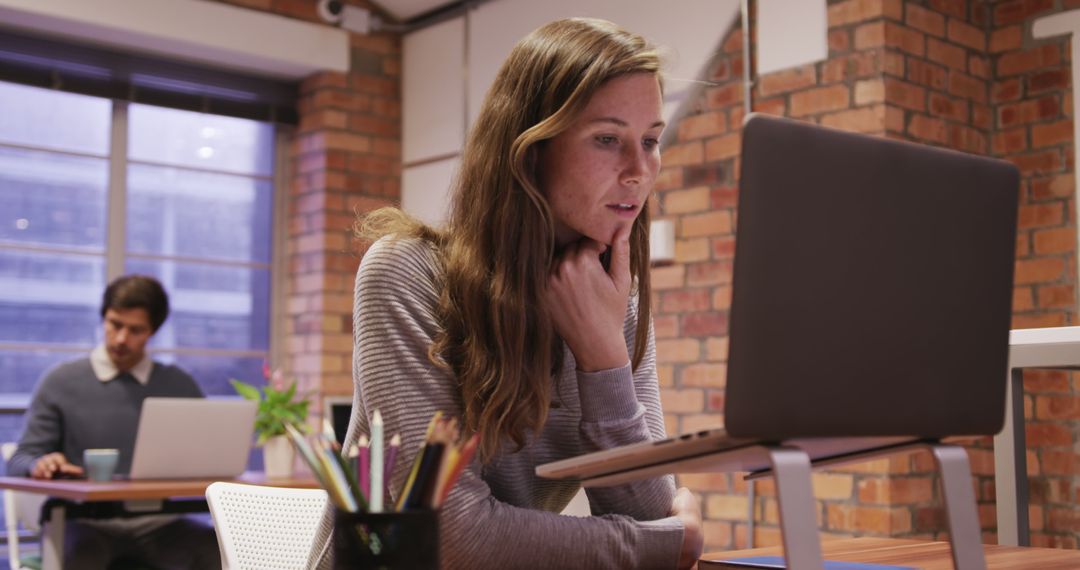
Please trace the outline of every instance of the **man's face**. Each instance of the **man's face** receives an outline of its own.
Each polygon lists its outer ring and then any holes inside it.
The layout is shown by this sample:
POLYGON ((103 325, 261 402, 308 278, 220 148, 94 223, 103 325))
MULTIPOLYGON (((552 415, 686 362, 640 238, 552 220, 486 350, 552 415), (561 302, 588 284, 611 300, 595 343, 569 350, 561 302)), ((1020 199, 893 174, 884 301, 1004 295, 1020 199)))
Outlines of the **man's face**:
POLYGON ((103 322, 106 348, 110 358, 118 370, 122 372, 128 371, 144 358, 145 351, 145 345, 153 334, 149 314, 144 308, 118 309, 111 308, 106 310, 103 322))

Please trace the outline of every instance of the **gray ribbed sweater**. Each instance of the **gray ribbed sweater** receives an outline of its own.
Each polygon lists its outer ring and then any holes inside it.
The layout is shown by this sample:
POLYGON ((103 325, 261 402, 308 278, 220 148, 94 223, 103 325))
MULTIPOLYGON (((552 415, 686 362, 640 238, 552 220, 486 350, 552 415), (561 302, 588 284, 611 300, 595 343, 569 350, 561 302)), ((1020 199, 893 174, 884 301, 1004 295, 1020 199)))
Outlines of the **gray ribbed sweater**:
POLYGON ((105 383, 97 379, 87 357, 56 366, 46 374, 37 387, 26 417, 26 425, 15 453, 7 464, 7 474, 11 476, 28 476, 35 460, 42 455, 57 451, 62 452, 68 461, 76 465, 83 465, 83 450, 91 448, 116 448, 120 451, 117 473, 129 473, 143 399, 150 397, 203 397, 203 393, 192 377, 178 367, 155 362, 147 384, 143 386, 127 372, 105 383))
MULTIPOLYGON (((537 465, 604 448, 665 437, 655 366, 655 350, 651 330, 647 352, 635 374, 629 366, 595 373, 577 373, 570 350, 552 395, 562 406, 551 409, 543 431, 517 453, 507 449, 486 466, 474 460, 448 498, 440 516, 442 565, 451 568, 673 568, 677 563, 683 532, 681 523, 669 514, 675 491, 673 477, 668 476, 615 487, 587 490, 593 517, 572 517, 558 514, 580 488, 577 483, 539 479, 533 471, 537 465)), ((354 311, 354 412, 346 437, 346 449, 368 430, 370 415, 377 409, 383 414, 387 437, 400 432, 403 444, 390 482, 393 493, 400 489, 434 411, 461 417, 461 401, 456 380, 429 362, 427 350, 440 327, 434 315, 442 276, 436 249, 424 240, 383 238, 368 250, 357 273, 354 311)), ((316 538, 311 566, 327 567, 330 557, 327 543, 331 525, 327 515, 316 538)), ((636 300, 631 298, 623 333, 632 352, 636 321, 636 300)))

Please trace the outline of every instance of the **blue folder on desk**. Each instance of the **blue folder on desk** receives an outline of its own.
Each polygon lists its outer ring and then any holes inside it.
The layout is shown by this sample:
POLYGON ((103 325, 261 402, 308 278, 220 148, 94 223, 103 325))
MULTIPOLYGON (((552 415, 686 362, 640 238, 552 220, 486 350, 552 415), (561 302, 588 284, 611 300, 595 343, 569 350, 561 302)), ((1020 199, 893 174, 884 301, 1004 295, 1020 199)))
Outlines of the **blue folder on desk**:
MULTIPOLYGON (((703 567, 712 568, 786 569, 784 558, 780 556, 756 556, 754 557, 747 557, 717 560, 701 560, 703 567)), ((825 560, 824 565, 824 570, 916 570, 913 567, 837 561, 825 560)))

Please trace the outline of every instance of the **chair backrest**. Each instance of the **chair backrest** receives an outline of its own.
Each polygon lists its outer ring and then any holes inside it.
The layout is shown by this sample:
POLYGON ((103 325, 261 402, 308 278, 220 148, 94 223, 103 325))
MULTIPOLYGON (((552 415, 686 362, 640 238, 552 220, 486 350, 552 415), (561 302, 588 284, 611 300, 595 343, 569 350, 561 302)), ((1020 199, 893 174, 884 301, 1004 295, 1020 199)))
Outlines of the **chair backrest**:
MULTIPOLYGON (((40 532, 40 517, 41 507, 47 497, 41 495, 17 492, 10 490, 4 490, 2 494, 7 540, 9 564, 12 570, 20 570, 23 566, 20 558, 18 524, 33 532, 40 532)), ((6 464, 17 449, 17 443, 13 442, 0 443, 0 456, 6 464)))
POLYGON ((213 519, 222 557, 223 570, 250 570, 272 568, 284 570, 294 569, 303 570, 306 566, 311 548, 327 502, 327 493, 321 489, 296 489, 217 482, 207 487, 206 496, 213 519))

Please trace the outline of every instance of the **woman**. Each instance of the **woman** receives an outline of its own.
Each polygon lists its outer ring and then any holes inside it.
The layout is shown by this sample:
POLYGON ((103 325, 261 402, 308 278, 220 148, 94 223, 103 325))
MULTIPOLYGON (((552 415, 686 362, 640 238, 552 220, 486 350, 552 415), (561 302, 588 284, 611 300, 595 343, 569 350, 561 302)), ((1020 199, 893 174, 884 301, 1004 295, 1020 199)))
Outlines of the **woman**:
POLYGON ((541 480, 533 472, 537 465, 600 449, 664 437, 649 307, 647 199, 660 166, 658 143, 663 128, 658 54, 640 37, 601 20, 572 19, 554 22, 534 31, 514 48, 494 82, 464 150, 447 230, 431 229, 395 210, 380 210, 365 218, 360 234, 378 241, 367 251, 357 275, 354 332, 354 414, 346 441, 355 442, 377 409, 384 419, 386 434, 401 433, 404 461, 397 462, 389 488, 399 490, 433 412, 460 417, 467 432, 480 435, 479 454, 450 495, 440 514, 442 562, 447 567, 690 567, 702 549, 700 512, 689 490, 675 491, 673 476, 588 491, 592 518, 557 515, 579 489, 573 482, 541 480))

